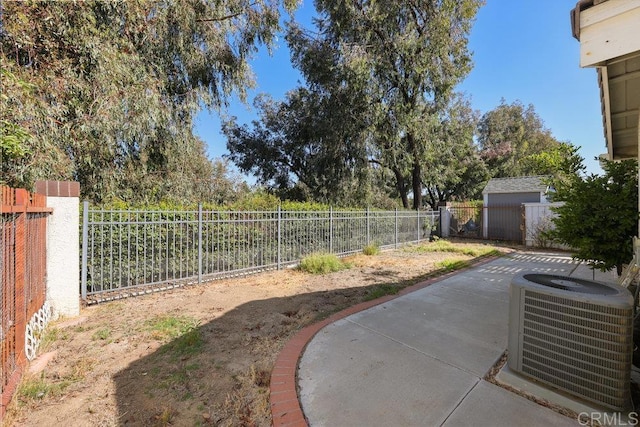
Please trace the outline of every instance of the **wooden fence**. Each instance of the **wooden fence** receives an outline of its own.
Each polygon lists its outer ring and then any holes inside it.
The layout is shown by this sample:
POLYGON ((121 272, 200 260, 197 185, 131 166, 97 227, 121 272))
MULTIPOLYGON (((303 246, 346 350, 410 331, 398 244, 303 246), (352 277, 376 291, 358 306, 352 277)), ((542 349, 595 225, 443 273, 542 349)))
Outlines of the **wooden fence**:
POLYGON ((23 189, 16 189, 0 186, 1 195, 0 204, 1 219, 0 224, 0 339, 1 358, 0 363, 1 398, 0 405, 0 420, 4 415, 8 404, 19 381, 26 363, 26 330, 29 319, 44 306, 46 295, 46 229, 47 217, 52 210, 46 207, 46 195, 32 194, 23 189))

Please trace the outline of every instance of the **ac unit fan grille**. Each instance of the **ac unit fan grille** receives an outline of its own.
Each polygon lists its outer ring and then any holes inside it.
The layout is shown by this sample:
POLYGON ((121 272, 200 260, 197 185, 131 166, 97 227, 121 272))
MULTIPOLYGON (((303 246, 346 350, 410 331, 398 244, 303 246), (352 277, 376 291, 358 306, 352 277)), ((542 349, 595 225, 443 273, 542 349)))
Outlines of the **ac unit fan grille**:
POLYGON ((549 384, 594 402, 607 404, 615 408, 623 408, 626 396, 623 391, 630 381, 630 362, 632 351, 632 308, 626 309, 604 306, 526 290, 524 296, 522 350, 522 372, 549 384))
POLYGON ((546 316, 545 312, 535 311, 525 311, 524 327, 533 331, 538 330, 552 336, 558 336, 566 340, 600 348, 602 350, 615 351, 619 351, 621 346, 628 345, 624 341, 626 335, 620 335, 619 332, 625 328, 618 327, 618 331, 609 332, 596 330, 592 327, 583 327, 570 323, 572 319, 568 318, 563 321, 546 316))
POLYGON ((558 320, 567 321, 570 317, 572 324, 579 322, 581 326, 590 327, 600 330, 617 333, 619 330, 618 325, 627 326, 632 322, 628 317, 628 310, 612 307, 608 307, 580 301, 570 300, 556 296, 536 293, 531 291, 526 292, 527 297, 526 306, 533 312, 535 312, 535 307, 540 307, 539 312, 558 320))
POLYGON ((632 354, 625 354, 626 346, 620 346, 620 351, 602 352, 591 346, 582 345, 575 342, 563 341, 556 336, 542 334, 538 331, 525 330, 524 334, 527 338, 526 343, 522 348, 528 348, 527 346, 538 348, 547 352, 554 357, 561 355, 577 363, 587 364, 595 368, 617 370, 631 362, 632 354))

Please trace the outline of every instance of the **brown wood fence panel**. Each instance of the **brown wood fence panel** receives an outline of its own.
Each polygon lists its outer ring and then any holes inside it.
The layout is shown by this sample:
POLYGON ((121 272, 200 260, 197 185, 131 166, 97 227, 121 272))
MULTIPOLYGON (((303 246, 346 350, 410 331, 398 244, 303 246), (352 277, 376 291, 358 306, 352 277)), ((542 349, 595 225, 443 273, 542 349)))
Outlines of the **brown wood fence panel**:
POLYGON ((46 207, 46 195, 32 194, 23 189, 14 189, 0 185, 0 301, 0 348, 1 352, 0 369, 1 390, 0 418, 4 416, 6 408, 14 392, 26 363, 25 336, 27 322, 44 304, 46 296, 46 221, 51 209, 46 207))

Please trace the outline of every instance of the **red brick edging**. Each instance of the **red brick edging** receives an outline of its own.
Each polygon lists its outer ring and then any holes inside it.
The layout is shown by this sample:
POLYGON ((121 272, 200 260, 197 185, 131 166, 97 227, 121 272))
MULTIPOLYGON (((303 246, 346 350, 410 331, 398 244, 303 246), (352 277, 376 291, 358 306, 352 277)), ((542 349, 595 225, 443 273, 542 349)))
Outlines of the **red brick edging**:
POLYGON ((297 393, 297 369, 299 360, 306 346, 317 333, 326 326, 339 320, 351 315, 410 293, 424 288, 432 284, 443 280, 451 276, 497 259, 497 256, 492 256, 473 263, 468 267, 450 272, 424 281, 403 289, 398 294, 384 296, 377 299, 360 303, 332 315, 326 319, 301 329, 285 346, 279 354, 271 374, 270 387, 270 402, 272 418, 272 426, 277 427, 309 427, 301 408, 297 393))

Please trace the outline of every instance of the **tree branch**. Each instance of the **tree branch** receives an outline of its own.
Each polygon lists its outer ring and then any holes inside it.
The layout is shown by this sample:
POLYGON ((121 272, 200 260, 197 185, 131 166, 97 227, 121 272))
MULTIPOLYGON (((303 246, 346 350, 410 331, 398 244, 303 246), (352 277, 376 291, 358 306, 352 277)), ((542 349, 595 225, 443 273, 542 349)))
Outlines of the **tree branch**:
POLYGON ((240 12, 233 14, 215 18, 208 18, 196 19, 196 22, 218 22, 227 20, 232 19, 245 13, 243 12, 240 12))
MULTIPOLYGON (((239 16, 244 14, 246 12, 238 12, 236 13, 220 17, 196 19, 196 22, 218 22, 227 20, 232 19, 239 16)), ((250 8, 256 5, 256 2, 254 2, 250 4, 249 5, 250 8)))

